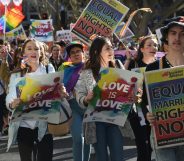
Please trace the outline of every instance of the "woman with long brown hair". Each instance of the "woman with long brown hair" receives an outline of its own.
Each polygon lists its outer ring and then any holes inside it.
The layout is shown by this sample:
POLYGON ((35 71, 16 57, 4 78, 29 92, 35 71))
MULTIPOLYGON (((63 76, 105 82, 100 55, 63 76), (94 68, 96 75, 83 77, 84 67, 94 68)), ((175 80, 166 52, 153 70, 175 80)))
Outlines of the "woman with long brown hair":
MULTIPOLYGON (((13 132, 14 135, 9 138, 9 141, 13 141, 17 140, 21 161, 32 161, 32 152, 34 147, 34 143, 36 142, 38 151, 37 157, 39 161, 52 161, 53 145, 53 140, 52 135, 48 133, 47 123, 46 121, 26 120, 22 120, 18 122, 13 122, 10 124, 10 128, 12 128, 13 132)), ((44 74, 48 73, 47 72, 46 66, 48 66, 48 72, 50 73, 55 72, 54 68, 51 64, 47 64, 48 61, 45 58, 45 56, 43 52, 41 52, 40 44, 38 40, 33 39, 29 39, 24 42, 24 43, 22 47, 22 54, 24 63, 26 64, 24 68, 14 72, 10 77, 9 92, 7 95, 6 100, 7 107, 8 107, 10 111, 12 111, 17 108, 22 101, 21 102, 20 96, 17 96, 16 89, 16 84, 15 79, 23 76, 44 74)), ((62 92, 65 93, 65 91, 64 86, 62 92)), ((9 147, 11 143, 12 142, 9 142, 9 147)))

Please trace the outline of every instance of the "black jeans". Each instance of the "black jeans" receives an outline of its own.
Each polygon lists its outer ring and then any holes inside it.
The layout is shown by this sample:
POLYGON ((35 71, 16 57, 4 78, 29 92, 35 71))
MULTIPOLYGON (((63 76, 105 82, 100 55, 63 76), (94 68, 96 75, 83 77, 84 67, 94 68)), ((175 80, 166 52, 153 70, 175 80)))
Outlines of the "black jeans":
POLYGON ((53 149, 53 139, 51 134, 46 134, 39 143, 38 139, 37 141, 38 135, 38 128, 37 128, 33 130, 29 128, 19 127, 18 132, 17 138, 18 142, 18 146, 20 155, 21 161, 32 161, 32 153, 35 145, 33 144, 36 144, 37 150, 37 161, 52 161, 53 149))
POLYGON ((140 121, 138 115, 133 111, 132 110, 129 114, 129 121, 132 128, 135 136, 135 140, 137 149, 137 161, 151 161, 151 156, 152 150, 150 142, 150 137, 151 129, 150 125, 141 126, 140 123, 140 121))
POLYGON ((3 120, 3 116, 5 116, 6 106, 5 107, 5 102, 6 94, 5 93, 1 95, 0 96, 0 132, 2 132, 3 128, 3 124, 4 124, 3 120))

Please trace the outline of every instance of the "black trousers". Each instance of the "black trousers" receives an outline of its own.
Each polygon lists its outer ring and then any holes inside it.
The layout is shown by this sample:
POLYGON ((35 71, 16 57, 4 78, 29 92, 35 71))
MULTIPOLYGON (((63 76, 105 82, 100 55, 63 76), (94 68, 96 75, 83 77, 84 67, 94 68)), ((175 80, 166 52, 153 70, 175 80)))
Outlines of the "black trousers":
POLYGON ((0 104, 0 132, 2 132, 3 126, 3 108, 1 104, 1 101, 0 104))
POLYGON ((5 93, 1 95, 0 96, 0 132, 2 132, 3 128, 3 123, 4 125, 3 119, 3 115, 4 117, 6 113, 4 112, 7 111, 6 108, 5 102, 6 94, 5 93))
POLYGON ((36 142, 37 152, 37 161, 52 161, 53 151, 53 139, 51 134, 46 134, 39 143, 38 139, 37 141, 38 135, 38 128, 37 128, 33 130, 29 128, 19 127, 18 132, 17 138, 18 142, 18 146, 20 155, 21 161, 32 161, 32 153, 36 142))
POLYGON ((138 115, 133 111, 131 111, 128 116, 130 124, 133 130, 135 136, 135 140, 137 149, 137 161, 151 161, 151 156, 152 150, 150 142, 150 137, 151 129, 150 125, 141 126, 140 123, 140 121, 138 115))

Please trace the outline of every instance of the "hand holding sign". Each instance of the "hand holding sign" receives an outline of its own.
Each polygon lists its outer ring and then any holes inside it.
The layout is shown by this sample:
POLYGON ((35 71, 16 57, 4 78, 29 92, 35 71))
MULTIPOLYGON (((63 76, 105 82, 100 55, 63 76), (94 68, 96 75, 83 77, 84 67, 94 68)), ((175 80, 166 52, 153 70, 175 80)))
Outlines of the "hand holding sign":
POLYGON ((69 94, 68 94, 64 85, 65 84, 62 84, 59 86, 60 90, 62 99, 64 97, 65 98, 69 97, 69 94))
POLYGON ((94 96, 94 95, 93 91, 88 91, 88 93, 86 97, 84 99, 84 104, 86 104, 86 105, 91 101, 94 96))
POLYGON ((155 118, 152 113, 148 112, 146 115, 146 118, 149 122, 151 126, 152 126, 155 121, 155 118))
POLYGON ((12 109, 16 109, 21 103, 22 102, 20 98, 18 98, 14 99, 10 104, 10 106, 12 109))

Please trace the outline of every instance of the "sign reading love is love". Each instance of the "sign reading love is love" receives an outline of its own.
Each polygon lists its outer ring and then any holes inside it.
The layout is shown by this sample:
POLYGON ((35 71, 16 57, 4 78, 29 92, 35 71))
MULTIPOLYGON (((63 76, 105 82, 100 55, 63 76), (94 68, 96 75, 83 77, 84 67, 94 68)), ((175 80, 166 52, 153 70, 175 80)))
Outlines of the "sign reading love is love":
POLYGON ((135 101, 134 99, 137 92, 137 91, 142 83, 143 79, 143 75, 142 74, 126 70, 119 69, 115 68, 103 68, 100 72, 99 80, 97 84, 93 89, 94 95, 93 99, 90 102, 84 115, 84 117, 83 121, 86 122, 105 122, 121 126, 124 126, 125 122, 127 119, 128 114, 132 106, 132 105, 135 101))

